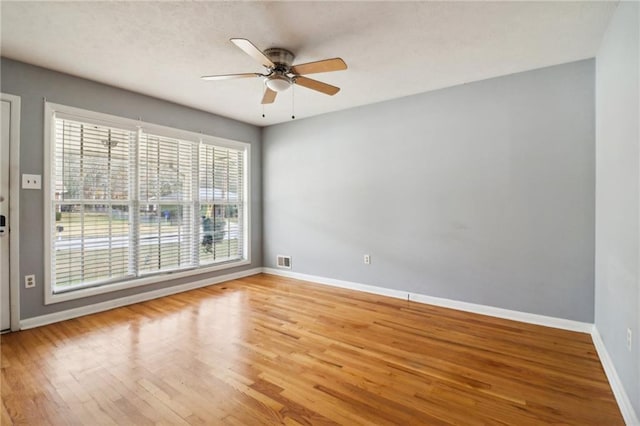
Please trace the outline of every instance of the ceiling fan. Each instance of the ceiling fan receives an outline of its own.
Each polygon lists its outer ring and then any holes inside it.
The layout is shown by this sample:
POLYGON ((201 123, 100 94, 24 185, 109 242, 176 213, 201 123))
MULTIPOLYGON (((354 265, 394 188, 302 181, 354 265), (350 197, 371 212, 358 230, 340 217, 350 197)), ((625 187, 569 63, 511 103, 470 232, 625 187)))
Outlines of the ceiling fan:
POLYGON ((258 77, 264 79, 266 88, 261 104, 269 104, 274 102, 278 92, 286 91, 293 83, 331 96, 339 92, 340 88, 303 76, 309 74, 336 71, 348 69, 346 63, 340 58, 327 59, 293 66, 294 54, 287 49, 279 48, 269 48, 263 52, 247 39, 239 38, 231 38, 230 41, 250 56, 262 64, 266 69, 265 73, 247 73, 220 75, 202 76, 202 80, 223 80, 258 77))

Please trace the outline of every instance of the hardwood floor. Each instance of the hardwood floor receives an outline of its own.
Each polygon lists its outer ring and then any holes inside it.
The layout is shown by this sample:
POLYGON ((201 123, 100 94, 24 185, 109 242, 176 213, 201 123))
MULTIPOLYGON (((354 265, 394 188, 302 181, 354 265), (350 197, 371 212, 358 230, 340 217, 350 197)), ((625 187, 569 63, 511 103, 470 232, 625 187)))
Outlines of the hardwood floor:
POLYGON ((2 424, 60 425, 143 424, 253 424, 498 425, 615 425, 624 424, 589 335, 532 325, 266 275, 259 275, 1 337, 2 365, 2 424))

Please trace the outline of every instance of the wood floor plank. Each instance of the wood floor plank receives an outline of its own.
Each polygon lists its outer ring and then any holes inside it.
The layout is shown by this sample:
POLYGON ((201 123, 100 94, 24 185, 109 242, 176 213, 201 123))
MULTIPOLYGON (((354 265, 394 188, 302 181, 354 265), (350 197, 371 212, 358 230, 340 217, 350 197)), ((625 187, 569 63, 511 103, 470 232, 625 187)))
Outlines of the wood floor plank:
POLYGON ((494 425, 623 425, 623 421, 589 335, 485 316, 262 274, 30 330, 1 335, 1 424, 53 425, 104 424, 355 425, 359 424, 494 425))

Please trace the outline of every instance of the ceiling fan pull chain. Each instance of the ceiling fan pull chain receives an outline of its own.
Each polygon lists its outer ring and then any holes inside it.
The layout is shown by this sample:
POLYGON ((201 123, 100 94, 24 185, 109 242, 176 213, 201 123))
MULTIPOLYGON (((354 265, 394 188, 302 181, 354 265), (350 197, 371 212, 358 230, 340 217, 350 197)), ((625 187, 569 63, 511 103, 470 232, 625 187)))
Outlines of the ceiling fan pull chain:
POLYGON ((295 87, 293 84, 291 88, 292 96, 292 114, 291 118, 294 119, 295 119, 295 106, 294 99, 295 87))

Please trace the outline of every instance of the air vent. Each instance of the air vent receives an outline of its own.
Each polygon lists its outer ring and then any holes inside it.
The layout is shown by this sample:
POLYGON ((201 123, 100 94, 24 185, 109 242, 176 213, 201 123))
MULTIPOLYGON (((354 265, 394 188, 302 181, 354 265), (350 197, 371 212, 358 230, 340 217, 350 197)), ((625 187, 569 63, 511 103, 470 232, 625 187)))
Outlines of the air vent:
POLYGON ((277 267, 280 268, 291 269, 291 257, 289 256, 277 255, 277 267))

